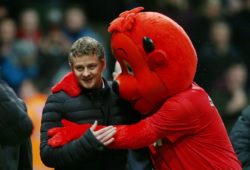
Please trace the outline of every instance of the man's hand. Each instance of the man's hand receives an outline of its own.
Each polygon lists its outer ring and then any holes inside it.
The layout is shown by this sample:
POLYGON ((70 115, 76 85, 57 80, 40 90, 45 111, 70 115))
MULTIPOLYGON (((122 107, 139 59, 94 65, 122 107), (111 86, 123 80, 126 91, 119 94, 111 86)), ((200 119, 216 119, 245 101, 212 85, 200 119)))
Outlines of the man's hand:
POLYGON ((108 126, 99 130, 95 131, 97 127, 97 121, 95 121, 93 125, 92 125, 90 129, 93 134, 97 140, 101 143, 106 146, 110 144, 114 141, 114 137, 113 136, 115 135, 116 131, 116 127, 110 126, 108 126))

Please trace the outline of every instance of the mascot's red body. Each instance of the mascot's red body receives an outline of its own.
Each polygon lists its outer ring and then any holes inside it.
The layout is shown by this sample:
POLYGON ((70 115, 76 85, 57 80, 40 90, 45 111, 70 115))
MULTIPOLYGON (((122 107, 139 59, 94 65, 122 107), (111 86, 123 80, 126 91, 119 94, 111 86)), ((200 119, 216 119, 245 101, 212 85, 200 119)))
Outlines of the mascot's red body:
MULTIPOLYGON (((190 40, 184 31, 179 25, 169 18, 156 12, 139 12, 144 8, 136 8, 132 10, 124 12, 110 24, 109 31, 112 35, 111 44, 113 52, 122 67, 122 73, 118 76, 119 92, 120 96, 131 102, 135 109, 147 117, 134 125, 121 125, 117 126, 117 132, 115 136, 115 141, 108 147, 117 148, 138 148, 148 146, 150 147, 154 164, 156 170, 179 169, 232 169, 236 170, 241 169, 240 164, 234 152, 221 119, 217 111, 206 92, 192 81, 196 70, 197 60, 196 53, 190 40), (151 145, 156 142, 156 145, 151 145)), ((52 146, 59 146, 82 135, 86 127, 85 125, 71 125, 51 132, 52 137, 48 143, 52 146), (67 128, 78 132, 78 136, 67 133, 67 128)), ((60 84, 55 87, 53 91, 65 90, 60 84)))

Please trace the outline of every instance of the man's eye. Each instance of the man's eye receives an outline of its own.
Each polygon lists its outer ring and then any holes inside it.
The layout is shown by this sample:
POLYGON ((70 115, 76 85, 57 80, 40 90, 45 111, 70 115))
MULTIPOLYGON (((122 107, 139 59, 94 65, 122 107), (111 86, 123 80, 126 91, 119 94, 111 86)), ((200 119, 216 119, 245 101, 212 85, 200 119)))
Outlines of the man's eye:
POLYGON ((76 70, 79 71, 83 71, 83 67, 76 67, 76 70))
POLYGON ((94 65, 92 65, 88 67, 90 68, 88 69, 92 70, 96 68, 96 66, 94 65))

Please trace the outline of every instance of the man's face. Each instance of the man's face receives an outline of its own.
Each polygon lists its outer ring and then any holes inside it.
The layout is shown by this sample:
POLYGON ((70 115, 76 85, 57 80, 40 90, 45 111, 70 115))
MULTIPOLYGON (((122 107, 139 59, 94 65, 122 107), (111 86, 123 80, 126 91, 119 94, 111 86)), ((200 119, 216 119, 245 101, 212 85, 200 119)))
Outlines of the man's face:
POLYGON ((92 55, 90 56, 85 56, 73 58, 73 60, 71 66, 72 70, 76 77, 79 83, 83 88, 87 89, 91 89, 100 88, 102 85, 102 71, 104 70, 105 64, 104 59, 99 59, 96 55, 92 55))

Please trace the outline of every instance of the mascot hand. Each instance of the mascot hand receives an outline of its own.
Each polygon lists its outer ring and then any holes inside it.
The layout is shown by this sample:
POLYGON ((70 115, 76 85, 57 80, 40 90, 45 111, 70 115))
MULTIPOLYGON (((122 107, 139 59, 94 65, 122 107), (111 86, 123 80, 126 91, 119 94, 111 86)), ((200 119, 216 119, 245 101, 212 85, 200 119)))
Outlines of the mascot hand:
POLYGON ((62 146, 72 141, 81 137, 91 126, 91 124, 77 124, 73 122, 68 121, 63 119, 62 122, 63 127, 61 127, 53 128, 48 131, 48 135, 50 138, 48 141, 48 145, 52 147, 53 148, 62 146))

